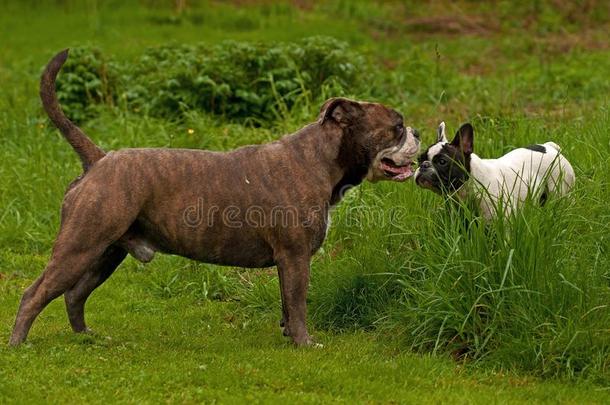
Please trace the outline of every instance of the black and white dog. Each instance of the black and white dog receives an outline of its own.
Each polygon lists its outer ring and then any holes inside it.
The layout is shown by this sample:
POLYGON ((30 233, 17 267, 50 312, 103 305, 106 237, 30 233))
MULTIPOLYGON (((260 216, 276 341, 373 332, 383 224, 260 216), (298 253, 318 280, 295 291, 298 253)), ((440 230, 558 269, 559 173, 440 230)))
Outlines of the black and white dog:
POLYGON ((467 123, 462 125, 450 143, 446 137, 444 121, 438 128, 437 142, 429 147, 419 158, 419 167, 415 174, 416 183, 421 187, 430 189, 440 194, 449 195, 454 194, 461 200, 471 197, 477 198, 481 214, 488 219, 494 217, 499 209, 503 210, 502 215, 507 215, 528 197, 537 198, 543 203, 550 193, 565 194, 573 187, 575 180, 574 170, 566 158, 560 154, 560 147, 552 142, 516 149, 497 159, 482 159, 473 153, 473 143, 474 131, 472 125, 467 123))

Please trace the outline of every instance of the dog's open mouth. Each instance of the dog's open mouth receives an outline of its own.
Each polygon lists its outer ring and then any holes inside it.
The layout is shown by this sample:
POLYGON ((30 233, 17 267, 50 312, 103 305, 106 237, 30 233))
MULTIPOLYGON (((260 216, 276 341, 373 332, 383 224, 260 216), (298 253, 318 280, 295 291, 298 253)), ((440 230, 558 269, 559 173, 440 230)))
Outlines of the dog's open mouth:
POLYGON ((438 194, 441 194, 441 190, 437 187, 434 184, 431 180, 420 175, 415 178, 415 181, 417 185, 425 189, 428 189, 438 194))
POLYGON ((432 183, 429 179, 425 178, 422 176, 417 176, 415 179, 417 185, 423 188, 425 188, 433 190, 434 188, 433 184, 432 183))
POLYGON ((388 158, 382 158, 381 161, 380 167, 383 171, 386 177, 390 178, 396 181, 403 181, 412 176, 414 172, 413 171, 413 162, 409 161, 404 165, 398 165, 392 160, 388 158))

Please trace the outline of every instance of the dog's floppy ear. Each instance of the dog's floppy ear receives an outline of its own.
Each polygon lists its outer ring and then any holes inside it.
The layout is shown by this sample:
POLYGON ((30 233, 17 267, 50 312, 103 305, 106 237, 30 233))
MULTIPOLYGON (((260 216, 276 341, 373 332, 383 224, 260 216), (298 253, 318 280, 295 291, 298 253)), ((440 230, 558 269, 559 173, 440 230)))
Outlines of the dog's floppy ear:
POLYGON ((329 121, 334 121, 342 127, 345 127, 353 123, 357 118, 363 114, 363 108, 358 102, 344 98, 331 98, 324 103, 320 111, 319 120, 320 124, 323 124, 329 121))
POLYGON ((451 143, 454 146, 460 149, 465 154, 471 154, 473 151, 473 145, 474 129, 470 123, 465 123, 460 127, 451 143))
POLYGON ((445 125, 444 121, 440 123, 440 124, 437 131, 437 143, 439 142, 443 142, 447 143, 448 141, 445 130, 445 125))

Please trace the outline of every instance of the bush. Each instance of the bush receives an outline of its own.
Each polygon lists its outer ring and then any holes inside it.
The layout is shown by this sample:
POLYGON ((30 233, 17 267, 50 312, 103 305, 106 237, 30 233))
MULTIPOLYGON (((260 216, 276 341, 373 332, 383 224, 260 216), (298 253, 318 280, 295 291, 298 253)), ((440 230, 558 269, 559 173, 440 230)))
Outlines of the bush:
POLYGON ((96 115, 96 107, 101 104, 113 104, 116 96, 118 75, 113 65, 104 57, 99 49, 86 47, 79 47, 71 50, 69 57, 62 69, 57 84, 57 94, 61 105, 67 115, 76 122, 81 122, 91 118, 96 115))
POLYGON ((309 105, 312 100, 319 98, 325 91, 340 94, 347 90, 354 91, 362 86, 360 67, 364 66, 364 58, 349 50, 345 43, 326 37, 311 37, 295 43, 284 43, 272 45, 230 41, 215 45, 171 45, 147 49, 136 62, 109 65, 98 50, 87 48, 74 48, 59 81, 58 94, 69 116, 78 121, 90 118, 94 106, 101 103, 110 104, 120 98, 120 106, 134 112, 167 118, 182 118, 185 113, 195 110, 224 116, 231 119, 261 124, 267 121, 285 117, 299 100, 309 105))

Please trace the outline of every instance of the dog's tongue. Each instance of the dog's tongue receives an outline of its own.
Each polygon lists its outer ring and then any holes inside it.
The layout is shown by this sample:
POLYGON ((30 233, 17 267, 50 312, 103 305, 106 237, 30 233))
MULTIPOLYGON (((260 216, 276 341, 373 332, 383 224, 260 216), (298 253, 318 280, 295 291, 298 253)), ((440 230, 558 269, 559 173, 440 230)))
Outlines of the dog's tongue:
POLYGON ((388 164, 382 161, 381 165, 382 169, 396 174, 402 174, 411 171, 411 165, 409 164, 402 166, 397 166, 388 164))
POLYGON ((410 166, 395 166, 393 167, 388 165, 388 166, 384 168, 384 169, 396 174, 403 174, 409 172, 410 172, 410 166))
POLYGON ((412 169, 410 163, 403 166, 399 166, 388 164, 382 161, 381 168, 386 171, 390 172, 394 175, 393 179, 398 180, 403 180, 409 177, 413 174, 412 169))

